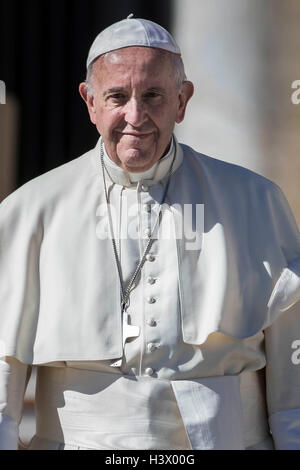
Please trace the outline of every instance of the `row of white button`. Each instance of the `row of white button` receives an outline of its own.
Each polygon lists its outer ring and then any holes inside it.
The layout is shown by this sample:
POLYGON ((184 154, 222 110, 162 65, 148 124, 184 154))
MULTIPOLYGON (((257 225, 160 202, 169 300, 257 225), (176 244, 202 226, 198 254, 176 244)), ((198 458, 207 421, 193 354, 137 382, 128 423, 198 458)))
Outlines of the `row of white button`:
POLYGON ((159 349, 159 345, 154 343, 148 343, 147 347, 148 351, 149 352, 153 352, 157 349, 159 349))
MULTIPOLYGON (((156 350, 158 346, 153 343, 149 343, 147 346, 148 352, 152 352, 156 350)), ((156 326, 156 322, 154 318, 150 317, 147 321, 147 325, 152 327, 156 326)), ((153 368, 149 367, 145 369, 145 375, 149 376, 153 376, 154 372, 153 368)), ((151 254, 146 255, 146 260, 151 262, 155 261, 155 257, 151 254)), ((157 281, 151 276, 147 278, 147 282, 151 285, 152 285, 157 281)), ((151 205, 149 204, 145 204, 144 206, 144 210, 149 213, 151 212, 151 205)), ((156 299, 153 297, 148 297, 148 303, 152 304, 156 302, 156 299)), ((151 235, 151 230, 146 228, 145 232, 145 236, 150 237, 151 235)), ((148 189, 147 185, 142 185, 142 189, 143 191, 147 191, 148 189)))
POLYGON ((148 326, 154 327, 157 324, 155 319, 153 317, 149 317, 151 318, 148 318, 146 322, 148 326))

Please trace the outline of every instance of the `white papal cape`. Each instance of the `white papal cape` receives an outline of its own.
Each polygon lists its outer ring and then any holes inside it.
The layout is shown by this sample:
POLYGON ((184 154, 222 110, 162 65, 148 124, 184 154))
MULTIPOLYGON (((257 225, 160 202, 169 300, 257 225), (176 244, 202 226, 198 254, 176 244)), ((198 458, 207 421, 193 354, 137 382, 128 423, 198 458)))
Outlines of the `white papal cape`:
MULTIPOLYGON (((293 344, 300 339, 300 308, 294 308, 300 298, 300 236, 291 211, 280 188, 270 181, 246 169, 199 154, 189 147, 175 142, 177 155, 166 200, 168 214, 172 218, 176 235, 176 274, 178 281, 180 317, 183 343, 196 347, 205 345, 211 334, 219 333, 236 340, 252 338, 265 332, 266 361, 272 363, 270 375, 272 384, 281 383, 280 387, 293 387, 293 394, 299 386, 300 369, 291 360, 293 344), (184 209, 186 207, 204 207, 204 224, 191 224, 190 231, 196 231, 198 243, 193 244, 187 237, 183 222, 184 209), (284 356, 277 370, 274 357, 282 352, 284 356), (289 374, 290 383, 281 384, 284 371, 289 374), (281 323, 281 318, 285 319, 281 333, 275 327, 281 323)), ((11 356, 26 364, 38 365, 60 361, 114 361, 122 356, 122 336, 118 274, 114 259, 110 237, 98 237, 99 207, 106 203, 101 172, 99 142, 92 151, 25 184, 2 202, 0 209, 0 332, 1 356, 11 356)), ((198 431, 186 393, 193 394, 182 382, 178 374, 174 389, 190 440, 198 431)), ((290 406, 285 404, 284 409, 276 410, 276 421, 285 421, 288 413, 299 419, 300 399, 298 404, 292 400, 290 406)), ((194 377, 217 396, 222 396, 218 379, 210 386, 205 381, 205 377, 194 377)), ((149 194, 156 200, 156 184, 149 187, 149 194)), ((237 389, 234 384, 227 389, 235 393, 237 389)), ((203 391, 202 403, 209 399, 203 391)), ((232 361, 234 371, 235 358, 233 354, 232 361)))

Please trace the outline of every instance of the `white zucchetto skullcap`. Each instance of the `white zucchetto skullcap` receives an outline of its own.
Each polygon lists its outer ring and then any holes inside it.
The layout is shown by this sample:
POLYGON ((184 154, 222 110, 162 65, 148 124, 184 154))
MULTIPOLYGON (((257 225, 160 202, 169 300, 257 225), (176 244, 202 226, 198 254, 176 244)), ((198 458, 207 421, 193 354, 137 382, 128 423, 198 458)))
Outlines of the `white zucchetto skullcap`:
POLYGON ((97 36, 92 45, 89 52, 87 62, 87 67, 99 56, 108 52, 119 49, 132 46, 139 46, 157 48, 181 55, 181 51, 172 36, 161 26, 149 20, 132 18, 132 13, 128 18, 113 24, 104 30, 97 36))

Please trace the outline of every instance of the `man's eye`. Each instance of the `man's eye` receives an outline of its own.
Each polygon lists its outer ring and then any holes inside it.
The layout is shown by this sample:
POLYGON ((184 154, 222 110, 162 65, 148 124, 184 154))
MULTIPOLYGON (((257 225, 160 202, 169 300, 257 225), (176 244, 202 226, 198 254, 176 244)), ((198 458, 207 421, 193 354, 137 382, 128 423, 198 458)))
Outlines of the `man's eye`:
POLYGON ((121 101, 125 100, 126 96, 120 93, 115 93, 117 94, 110 95, 109 98, 110 99, 114 101, 121 101))
POLYGON ((154 92, 148 92, 145 96, 146 98, 155 99, 153 98, 158 98, 161 96, 158 93, 154 92))

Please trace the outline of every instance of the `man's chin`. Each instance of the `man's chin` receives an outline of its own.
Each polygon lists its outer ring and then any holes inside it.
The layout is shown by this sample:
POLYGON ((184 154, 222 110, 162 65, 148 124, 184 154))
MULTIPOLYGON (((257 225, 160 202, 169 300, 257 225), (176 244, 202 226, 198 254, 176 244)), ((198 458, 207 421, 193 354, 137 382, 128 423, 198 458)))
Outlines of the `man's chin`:
POLYGON ((124 156, 119 156, 119 158, 122 163, 122 167, 127 171, 133 173, 140 173, 146 171, 151 168, 155 164, 155 160, 154 156, 150 154, 150 155, 146 153, 136 149, 131 149, 126 152, 124 156))
POLYGON ((133 173, 141 173, 146 171, 150 169, 155 163, 156 162, 152 159, 135 157, 124 160, 123 159, 122 165, 124 169, 128 172, 133 173))

